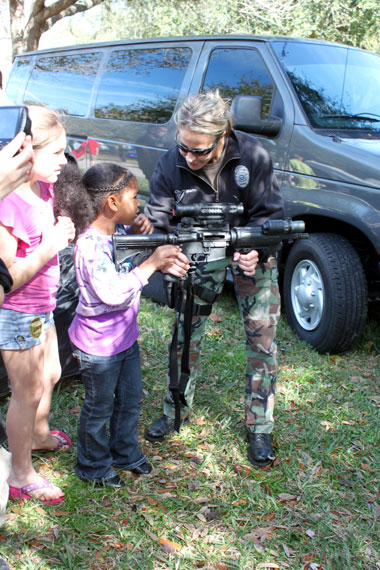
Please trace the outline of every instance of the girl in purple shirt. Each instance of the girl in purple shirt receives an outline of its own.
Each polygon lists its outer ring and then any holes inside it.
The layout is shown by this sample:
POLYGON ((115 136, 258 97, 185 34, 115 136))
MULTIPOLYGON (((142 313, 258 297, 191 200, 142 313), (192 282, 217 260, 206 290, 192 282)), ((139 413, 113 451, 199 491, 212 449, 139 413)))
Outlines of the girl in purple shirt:
POLYGON ((148 474, 152 469, 138 445, 137 427, 142 391, 137 319, 141 290, 155 271, 162 269, 178 276, 185 274, 188 268, 188 261, 177 246, 167 245, 157 248, 150 257, 134 268, 128 260, 119 273, 116 269, 112 252, 112 234, 118 231, 124 233, 151 233, 153 229, 145 215, 138 216, 139 202, 137 196, 138 188, 136 178, 125 168, 113 163, 98 163, 90 168, 79 181, 68 186, 62 183, 69 209, 71 204, 73 220, 77 228, 86 224, 74 205, 79 196, 82 203, 89 203, 87 214, 92 221, 78 239, 74 251, 74 261, 80 297, 75 316, 69 330, 69 335, 74 347, 74 356, 78 358, 85 391, 85 399, 81 410, 78 437, 76 474, 82 480, 103 486, 123 487, 124 483, 115 469, 128 470, 137 475, 148 474), (76 197, 70 202, 70 195, 76 197))

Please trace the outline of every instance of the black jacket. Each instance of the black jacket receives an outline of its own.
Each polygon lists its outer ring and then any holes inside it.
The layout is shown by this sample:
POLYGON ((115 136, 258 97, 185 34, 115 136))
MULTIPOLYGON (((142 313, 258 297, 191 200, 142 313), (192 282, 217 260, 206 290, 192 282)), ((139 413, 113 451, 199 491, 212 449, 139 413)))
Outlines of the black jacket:
POLYGON ((244 215, 229 220, 230 224, 236 226, 258 226, 269 219, 284 219, 284 210, 283 201, 268 152, 264 148, 254 137, 242 132, 232 130, 229 137, 222 167, 213 188, 205 176, 199 171, 192 171, 176 147, 172 148, 160 158, 152 177, 150 187, 150 198, 145 207, 145 212, 154 226, 161 232, 171 232, 175 228, 177 221, 172 214, 174 204, 183 190, 195 190, 187 193, 183 203, 196 203, 201 201, 231 203, 244 203, 244 215))
POLYGON ((4 426, 1 420, 1 415, 0 417, 0 445, 2 445, 7 439, 7 437, 4 426))

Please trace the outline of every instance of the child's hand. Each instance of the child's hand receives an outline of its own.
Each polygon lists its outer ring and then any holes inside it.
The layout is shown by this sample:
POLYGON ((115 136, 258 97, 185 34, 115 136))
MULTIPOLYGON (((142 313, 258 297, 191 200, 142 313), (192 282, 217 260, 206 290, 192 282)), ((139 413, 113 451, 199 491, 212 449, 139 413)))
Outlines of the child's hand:
POLYGON ((74 225, 70 218, 66 216, 58 216, 57 221, 51 232, 44 232, 42 238, 42 244, 52 248, 52 257, 57 253, 62 250, 66 248, 70 242, 74 239, 75 235, 75 230, 74 225))
POLYGON ((64 249, 67 245, 71 243, 75 236, 75 227, 70 217, 64 216, 57 216, 57 222, 55 228, 59 227, 59 233, 60 231, 63 247, 57 251, 64 249))
MULTIPOLYGON (((190 267, 189 262, 186 256, 180 251, 176 256, 174 260, 169 262, 161 268, 162 273, 168 273, 176 277, 182 277, 186 274, 190 267)), ((160 246, 163 247, 168 247, 166 246, 160 246)))
POLYGON ((148 259, 141 264, 139 268, 144 274, 147 279, 157 270, 163 269, 165 273, 170 273, 175 276, 178 277, 184 276, 189 268, 188 260, 177 245, 164 245, 157 248, 148 259))
POLYGON ((145 214, 139 214, 136 218, 132 226, 131 227, 132 233, 139 234, 149 234, 153 233, 154 229, 151 223, 148 218, 145 214))

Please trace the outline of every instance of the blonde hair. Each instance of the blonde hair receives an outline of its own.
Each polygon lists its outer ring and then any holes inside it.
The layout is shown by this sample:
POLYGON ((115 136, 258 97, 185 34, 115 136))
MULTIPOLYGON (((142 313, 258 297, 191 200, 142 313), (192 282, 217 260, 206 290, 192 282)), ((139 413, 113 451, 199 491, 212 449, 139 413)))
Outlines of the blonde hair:
POLYGON ((232 126, 232 121, 229 107, 226 101, 220 95, 218 89, 214 92, 208 92, 188 97, 177 112, 175 116, 175 120, 179 128, 183 128, 192 131, 218 136, 224 133, 229 134, 232 126))
POLYGON ((34 150, 38 150, 44 147, 51 142, 57 139, 65 129, 58 114, 54 111, 45 107, 36 105, 28 106, 28 111, 32 124, 31 131, 32 129, 32 145, 34 150))

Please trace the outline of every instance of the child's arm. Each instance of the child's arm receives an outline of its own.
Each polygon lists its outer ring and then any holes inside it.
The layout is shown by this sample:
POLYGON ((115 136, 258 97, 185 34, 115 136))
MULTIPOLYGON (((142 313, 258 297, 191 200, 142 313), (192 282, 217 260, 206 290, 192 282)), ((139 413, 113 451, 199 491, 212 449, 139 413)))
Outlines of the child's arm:
POLYGON ((0 256, 4 261, 13 280, 12 292, 27 282, 47 263, 60 251, 66 247, 75 236, 75 230, 70 218, 64 217, 59 217, 57 222, 52 229, 44 233, 40 244, 31 254, 15 263, 15 259, 17 248, 17 240, 13 235, 11 229, 4 226, 0 223, 0 256))
POLYGON ((74 256, 77 280, 82 294, 79 306, 79 310, 82 315, 90 315, 108 311, 125 309, 136 303, 142 289, 147 283, 150 276, 158 269, 178 259, 181 266, 179 270, 181 276, 185 274, 188 267, 187 259, 180 251, 178 246, 166 245, 156 249, 154 253, 140 265, 126 273, 117 271, 112 256, 112 249, 104 246, 103 240, 96 239, 90 234, 86 236, 81 236, 76 245, 74 256))

